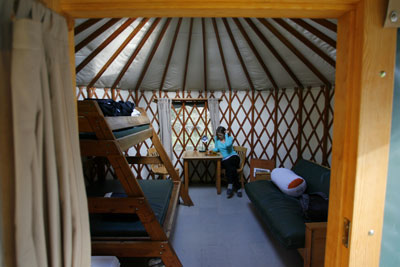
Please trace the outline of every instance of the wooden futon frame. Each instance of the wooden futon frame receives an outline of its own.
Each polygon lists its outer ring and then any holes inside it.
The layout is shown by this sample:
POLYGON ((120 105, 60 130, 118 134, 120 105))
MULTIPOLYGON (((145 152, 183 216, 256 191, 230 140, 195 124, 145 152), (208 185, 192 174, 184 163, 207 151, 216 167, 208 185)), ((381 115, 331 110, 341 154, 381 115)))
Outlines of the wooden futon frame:
POLYGON ((119 257, 160 257, 166 266, 182 266, 169 240, 177 204, 180 196, 186 205, 194 205, 181 183, 180 179, 151 124, 144 109, 136 108, 141 112, 141 116, 135 117, 120 116, 116 117, 105 117, 96 101, 92 100, 78 101, 78 108, 80 139, 81 155, 87 157, 94 157, 107 158, 113 168, 118 179, 113 181, 118 182, 126 195, 117 197, 103 197, 102 195, 92 196, 88 193, 88 203, 91 219, 92 255, 111 255, 119 257), (164 206, 168 207, 162 223, 160 222, 140 184, 144 182, 157 184, 157 180, 143 181, 139 183, 128 164, 164 164, 172 180, 159 180, 158 182, 169 182, 172 187, 169 202, 164 206), (92 216, 110 216, 113 221, 124 216, 135 216, 135 220, 139 219, 145 236, 127 236, 123 233, 113 235, 113 233, 100 237, 93 234, 92 216), (159 157, 142 156, 138 157, 125 156, 124 152, 133 146, 143 142, 150 137, 159 157), (139 127, 139 130, 134 131, 135 127, 139 127))

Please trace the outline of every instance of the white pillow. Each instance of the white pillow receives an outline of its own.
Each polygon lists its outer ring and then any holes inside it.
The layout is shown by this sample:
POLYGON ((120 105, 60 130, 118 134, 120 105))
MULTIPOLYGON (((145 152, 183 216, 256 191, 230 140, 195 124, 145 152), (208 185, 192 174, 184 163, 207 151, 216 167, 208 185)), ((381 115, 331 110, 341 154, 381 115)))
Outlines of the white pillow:
POLYGON ((292 170, 284 168, 275 168, 271 173, 271 179, 274 184, 284 193, 291 196, 297 197, 303 194, 306 189, 306 181, 301 177, 292 171, 292 170))

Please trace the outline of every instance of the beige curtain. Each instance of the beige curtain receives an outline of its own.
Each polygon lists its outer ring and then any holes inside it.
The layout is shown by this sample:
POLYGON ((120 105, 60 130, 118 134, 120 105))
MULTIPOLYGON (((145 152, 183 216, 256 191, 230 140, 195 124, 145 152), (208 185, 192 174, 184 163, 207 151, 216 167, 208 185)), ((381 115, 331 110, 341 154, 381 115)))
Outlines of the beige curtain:
POLYGON ((172 100, 167 98, 160 98, 159 97, 157 106, 158 110, 159 123, 160 127, 160 138, 166 152, 172 161, 173 160, 172 139, 171 113, 171 110, 172 100))
POLYGON ((90 242, 87 203, 79 151, 76 106, 69 64, 68 41, 68 29, 64 18, 39 4, 28 1, 20 1, 24 8, 20 8, 13 26, 12 56, 11 63, 11 91, 13 119, 15 175, 15 234, 16 266, 44 267, 69 266, 90 266, 90 242), (25 18, 31 13, 32 19, 25 18))
POLYGON ((219 125, 220 125, 219 108, 219 103, 218 99, 213 98, 209 98, 208 101, 208 107, 210 115, 211 124, 214 137, 216 134, 216 130, 219 125))

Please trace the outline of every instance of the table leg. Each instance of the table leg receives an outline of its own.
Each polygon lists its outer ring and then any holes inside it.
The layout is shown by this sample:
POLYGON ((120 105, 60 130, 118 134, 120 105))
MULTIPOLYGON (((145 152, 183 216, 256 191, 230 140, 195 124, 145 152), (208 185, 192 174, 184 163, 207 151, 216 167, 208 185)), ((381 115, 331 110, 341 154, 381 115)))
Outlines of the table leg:
POLYGON ((217 194, 221 194, 221 160, 219 159, 218 161, 217 159, 216 175, 216 180, 217 194))
POLYGON ((184 158, 184 184, 185 190, 187 193, 188 195, 189 179, 189 171, 188 160, 185 160, 184 158))

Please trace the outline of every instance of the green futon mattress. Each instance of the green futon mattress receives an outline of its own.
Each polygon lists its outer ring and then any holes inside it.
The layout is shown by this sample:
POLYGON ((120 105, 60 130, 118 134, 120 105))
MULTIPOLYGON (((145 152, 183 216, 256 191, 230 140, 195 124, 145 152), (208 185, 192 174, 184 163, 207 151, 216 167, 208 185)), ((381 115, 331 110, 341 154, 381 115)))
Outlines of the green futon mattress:
POLYGON ((300 248, 304 247, 305 235, 305 225, 299 200, 293 197, 283 194, 271 181, 263 180, 252 182, 245 184, 245 189, 248 196, 261 216, 261 217, 273 235, 287 248, 300 248))
MULTIPOLYGON (((90 229, 92 237, 128 237, 148 236, 143 225, 139 220, 136 214, 90 214, 90 229)), ((138 180, 146 198, 150 204, 158 221, 163 224, 168 208, 171 195, 173 188, 173 182, 170 180, 138 180)), ((118 180, 105 180, 107 181, 97 183, 87 189, 88 197, 102 197, 106 193, 111 192, 118 197, 126 196, 122 187, 118 180)))

